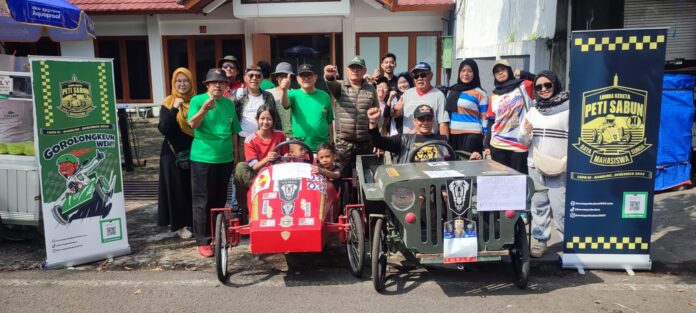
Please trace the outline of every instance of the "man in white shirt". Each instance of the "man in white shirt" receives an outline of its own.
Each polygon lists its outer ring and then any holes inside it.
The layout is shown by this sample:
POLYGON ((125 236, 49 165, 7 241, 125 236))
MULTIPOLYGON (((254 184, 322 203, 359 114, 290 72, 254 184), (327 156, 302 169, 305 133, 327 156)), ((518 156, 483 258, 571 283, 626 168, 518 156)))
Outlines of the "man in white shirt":
POLYGON ((432 78, 433 74, 429 65, 425 62, 418 62, 411 71, 415 86, 405 91, 398 103, 394 107, 395 117, 403 115, 403 134, 414 134, 413 112, 418 105, 426 104, 433 108, 435 113, 433 124, 433 133, 449 137, 449 115, 445 110, 445 95, 439 90, 433 87, 430 82, 432 78))

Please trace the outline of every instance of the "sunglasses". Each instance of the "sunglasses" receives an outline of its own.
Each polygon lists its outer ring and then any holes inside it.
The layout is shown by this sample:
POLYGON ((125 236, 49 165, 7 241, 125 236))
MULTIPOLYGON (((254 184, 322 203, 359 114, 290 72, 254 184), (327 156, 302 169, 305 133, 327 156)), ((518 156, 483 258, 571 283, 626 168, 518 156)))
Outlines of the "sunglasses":
POLYGON ((539 84, 535 85, 534 89, 536 90, 534 91, 541 91, 544 89, 549 90, 553 88, 553 84, 549 82, 541 84, 539 84))
POLYGON ((237 67, 233 64, 225 64, 221 67, 224 69, 234 69, 237 67))
POLYGON ((414 79, 417 79, 426 78, 431 74, 426 72, 422 72, 420 73, 415 73, 412 75, 414 79))
POLYGON ((252 79, 260 79, 262 78, 262 74, 258 74, 250 73, 252 74, 247 74, 248 77, 252 79))

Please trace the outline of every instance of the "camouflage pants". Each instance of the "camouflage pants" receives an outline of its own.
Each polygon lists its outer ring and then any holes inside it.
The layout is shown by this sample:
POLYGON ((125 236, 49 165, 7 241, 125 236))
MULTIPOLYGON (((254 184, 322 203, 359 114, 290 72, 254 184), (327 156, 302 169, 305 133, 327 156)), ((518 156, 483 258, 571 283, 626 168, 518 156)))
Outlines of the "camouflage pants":
POLYGON ((371 141, 367 141, 359 142, 352 141, 336 138, 335 143, 337 153, 337 157, 338 161, 342 163, 344 167, 344 170, 350 171, 355 166, 356 156, 358 155, 373 154, 373 147, 371 141))

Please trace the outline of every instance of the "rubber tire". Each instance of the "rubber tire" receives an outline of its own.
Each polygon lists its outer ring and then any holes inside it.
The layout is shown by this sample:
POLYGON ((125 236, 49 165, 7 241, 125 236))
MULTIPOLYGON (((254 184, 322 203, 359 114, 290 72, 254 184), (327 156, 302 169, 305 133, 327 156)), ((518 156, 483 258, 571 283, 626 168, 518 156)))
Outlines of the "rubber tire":
POLYGON ((219 281, 223 283, 227 281, 228 277, 228 262, 227 247, 228 249, 227 240, 227 229, 226 224, 224 219, 224 215, 219 213, 216 217, 215 230, 215 241, 214 245, 215 251, 215 259, 217 276, 219 281))
POLYGON ((385 288, 386 275, 388 251, 385 241, 383 230, 384 224, 384 219, 380 218, 376 220, 374 227, 373 238, 371 250, 371 264, 372 280, 374 288, 376 291, 381 293, 385 288))
POLYGON ((515 223, 515 243, 510 249, 510 255, 514 276, 514 284, 521 289, 525 289, 528 284, 528 280, 530 269, 530 256, 529 243, 526 228, 521 218, 515 223))
POLYGON ((361 215, 359 210, 353 208, 349 216, 349 222, 351 230, 348 236, 346 244, 349 264, 349 270, 351 274, 357 278, 362 277, 365 257, 365 239, 361 215), (357 256, 352 253, 353 249, 357 250, 357 256), (358 238, 351 238, 356 237, 358 238))

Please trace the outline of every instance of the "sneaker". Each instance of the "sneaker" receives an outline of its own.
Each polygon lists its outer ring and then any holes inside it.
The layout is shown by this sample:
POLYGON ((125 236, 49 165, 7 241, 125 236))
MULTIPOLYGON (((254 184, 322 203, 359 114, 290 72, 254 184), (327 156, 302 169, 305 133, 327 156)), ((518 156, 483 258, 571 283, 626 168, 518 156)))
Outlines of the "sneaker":
POLYGON ((182 239, 190 239, 192 236, 192 232, 191 232, 189 227, 182 227, 182 228, 176 231, 177 235, 182 239))
POLYGON ((214 253, 210 245, 202 245, 197 247, 198 252, 204 257, 210 257, 214 256, 214 253))
POLYGON ((546 242, 538 242, 531 248, 530 255, 531 257, 535 258, 539 258, 543 256, 547 249, 547 247, 546 242))

